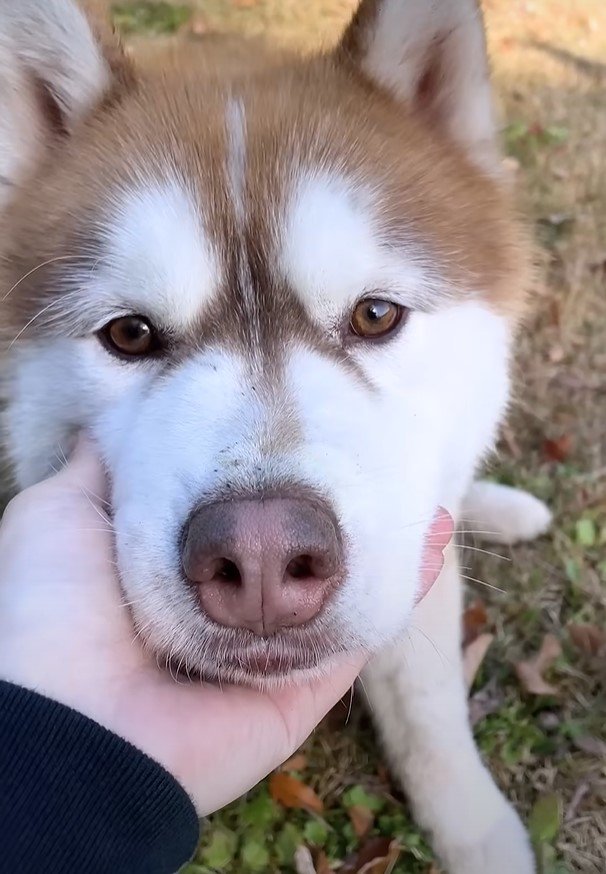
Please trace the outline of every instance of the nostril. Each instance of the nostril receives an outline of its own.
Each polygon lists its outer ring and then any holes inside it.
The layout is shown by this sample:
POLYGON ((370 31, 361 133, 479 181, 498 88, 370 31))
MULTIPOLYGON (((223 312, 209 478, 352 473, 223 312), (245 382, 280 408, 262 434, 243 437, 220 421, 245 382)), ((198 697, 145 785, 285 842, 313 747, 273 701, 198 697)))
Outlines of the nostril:
POLYGON ((286 568, 286 576, 298 580, 317 576, 314 572, 313 565, 314 561, 311 555, 304 554, 294 557, 288 564, 286 568))
POLYGON ((289 561, 285 571, 285 579, 303 580, 306 579, 325 580, 332 576, 335 571, 333 564, 328 555, 324 555, 300 554, 289 561))
POLYGON ((220 558, 215 561, 214 573, 212 579, 216 581, 240 585, 242 584, 242 577, 238 566, 231 560, 224 558, 220 558))
POLYGON ((187 577, 197 584, 207 584, 213 582, 226 583, 239 586, 242 585, 242 577, 239 569, 236 563, 224 557, 207 557, 199 560, 193 569, 188 573, 187 563, 185 564, 187 577))

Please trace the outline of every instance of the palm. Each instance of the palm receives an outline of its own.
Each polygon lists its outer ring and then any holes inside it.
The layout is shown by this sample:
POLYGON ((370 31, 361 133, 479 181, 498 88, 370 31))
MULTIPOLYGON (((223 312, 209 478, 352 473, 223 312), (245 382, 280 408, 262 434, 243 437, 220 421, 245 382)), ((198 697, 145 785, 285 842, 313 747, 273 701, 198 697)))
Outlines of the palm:
POLYGON ((113 562, 111 528, 96 497, 104 490, 103 474, 90 449, 57 477, 25 493, 9 509, 0 531, 0 674, 29 688, 34 688, 79 710, 135 744, 169 770, 189 792, 201 814, 217 808, 241 794, 289 756, 352 683, 362 665, 361 657, 332 671, 329 678, 269 693, 234 687, 223 689, 197 682, 179 682, 158 667, 152 655, 144 651, 133 630, 130 613, 123 604, 113 562))

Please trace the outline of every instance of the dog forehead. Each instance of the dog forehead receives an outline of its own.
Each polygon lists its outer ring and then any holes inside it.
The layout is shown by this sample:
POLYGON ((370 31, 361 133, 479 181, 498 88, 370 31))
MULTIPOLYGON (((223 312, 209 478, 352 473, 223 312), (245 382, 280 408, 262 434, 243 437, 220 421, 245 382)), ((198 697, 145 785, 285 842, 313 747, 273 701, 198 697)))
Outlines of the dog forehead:
POLYGON ((169 177, 163 182, 151 180, 123 191, 117 197, 111 220, 102 230, 101 239, 104 251, 103 267, 100 272, 105 294, 109 282, 117 296, 126 294, 128 306, 135 311, 154 314, 164 324, 179 330, 188 330, 220 286, 222 274, 220 263, 195 199, 185 182, 169 177))
MULTIPOLYGON (((214 172, 194 174, 172 168, 118 190, 101 239, 105 255, 101 280, 128 289, 128 306, 154 315, 178 331, 190 331, 205 318, 205 312, 229 304, 233 318, 253 320, 287 315, 288 304, 301 315, 298 304, 313 321, 321 323, 343 311, 365 291, 385 282, 385 257, 371 193, 355 175, 314 163, 301 154, 266 156, 262 163, 249 142, 243 101, 229 97, 224 106, 225 138, 214 172)), ((396 268, 411 281, 413 271, 402 259, 396 268)))

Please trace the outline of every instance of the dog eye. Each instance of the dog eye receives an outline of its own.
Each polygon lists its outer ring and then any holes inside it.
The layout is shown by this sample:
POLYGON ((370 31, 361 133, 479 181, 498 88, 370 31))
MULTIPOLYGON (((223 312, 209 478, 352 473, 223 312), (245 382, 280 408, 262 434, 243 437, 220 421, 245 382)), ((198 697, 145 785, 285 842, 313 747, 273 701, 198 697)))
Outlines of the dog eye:
POLYGON ((380 299, 366 299, 359 302, 353 311, 350 322, 350 330, 360 338, 376 339, 384 337, 395 330, 401 321, 405 308, 394 303, 380 299))
POLYGON ((158 335, 151 323, 144 316, 134 315, 117 318, 106 325, 100 332, 101 339, 110 350, 122 356, 131 357, 143 357, 159 350, 161 346, 158 335))

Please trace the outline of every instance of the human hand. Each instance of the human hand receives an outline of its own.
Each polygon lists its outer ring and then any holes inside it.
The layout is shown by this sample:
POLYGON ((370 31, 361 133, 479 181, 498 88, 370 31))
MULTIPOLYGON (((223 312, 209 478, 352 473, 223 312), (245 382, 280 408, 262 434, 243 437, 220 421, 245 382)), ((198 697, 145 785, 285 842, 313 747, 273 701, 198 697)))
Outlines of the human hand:
POLYGON ((69 465, 56 476, 22 493, 8 506, 0 528, 0 677, 38 692, 74 708, 129 741, 165 767, 186 788, 200 814, 216 810, 243 793, 289 757, 351 685, 363 664, 362 655, 335 664, 325 678, 270 692, 233 687, 222 689, 205 683, 177 683, 136 640, 128 608, 123 604, 114 561, 111 527, 104 512, 105 476, 93 449, 87 441, 81 440, 69 465))

